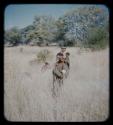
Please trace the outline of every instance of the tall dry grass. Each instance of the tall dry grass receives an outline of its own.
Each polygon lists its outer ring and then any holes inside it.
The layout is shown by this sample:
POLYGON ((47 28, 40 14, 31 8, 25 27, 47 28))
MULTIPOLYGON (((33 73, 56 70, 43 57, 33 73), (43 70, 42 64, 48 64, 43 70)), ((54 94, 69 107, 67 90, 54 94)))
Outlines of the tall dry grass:
POLYGON ((5 48, 4 63, 4 72, 5 76, 4 83, 4 115, 7 120, 12 121, 102 121, 107 119, 109 114, 109 57, 109 53, 108 49, 96 52, 84 51, 77 48, 72 47, 66 49, 71 53, 70 58, 71 66, 70 73, 68 79, 65 79, 64 84, 60 91, 60 95, 56 98, 52 98, 52 71, 53 65, 55 61, 55 57, 56 53, 60 51, 60 48, 56 47, 41 47, 43 48, 37 47, 31 47, 25 46, 27 47, 23 47, 23 52, 20 52, 20 47, 5 48), (29 63, 36 59, 36 53, 44 49, 48 49, 52 52, 54 56, 53 56, 52 60, 46 60, 51 64, 51 68, 42 73, 41 68, 43 64, 33 63, 29 63))

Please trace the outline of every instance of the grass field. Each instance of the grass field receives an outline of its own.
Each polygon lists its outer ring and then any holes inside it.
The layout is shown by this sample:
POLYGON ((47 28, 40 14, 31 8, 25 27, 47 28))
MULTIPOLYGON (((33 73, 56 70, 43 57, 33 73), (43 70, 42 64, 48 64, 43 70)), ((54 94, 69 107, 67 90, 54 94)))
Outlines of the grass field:
POLYGON ((4 114, 6 119, 10 121, 103 121, 107 119, 109 115, 109 56, 109 50, 108 48, 104 50, 92 52, 90 51, 81 50, 78 48, 70 47, 72 48, 67 48, 67 51, 70 52, 70 63, 71 67, 69 77, 64 81, 64 85, 62 87, 60 95, 56 99, 52 97, 52 73, 53 65, 55 62, 55 57, 56 53, 60 51, 60 48, 56 47, 37 47, 23 46, 23 52, 20 52, 20 46, 16 47, 4 47, 4 77, 5 75, 4 84, 4 114), (53 55, 53 59, 47 61, 51 64, 51 68, 42 73, 41 68, 43 64, 31 63, 30 62, 36 59, 36 54, 41 50, 45 49, 45 48, 50 50, 53 55))

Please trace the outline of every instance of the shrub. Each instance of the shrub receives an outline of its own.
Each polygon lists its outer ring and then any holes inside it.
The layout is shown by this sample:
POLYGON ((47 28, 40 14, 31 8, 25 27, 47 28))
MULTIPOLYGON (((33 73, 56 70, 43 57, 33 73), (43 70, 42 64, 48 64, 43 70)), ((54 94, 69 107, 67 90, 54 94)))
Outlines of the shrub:
POLYGON ((46 59, 51 59, 52 58, 52 54, 49 50, 45 49, 43 50, 39 52, 38 51, 37 58, 38 62, 41 63, 41 62, 44 63, 48 60, 46 59))
POLYGON ((64 40, 66 41, 63 40, 61 41, 59 41, 59 46, 70 46, 70 47, 75 45, 74 41, 64 40))
POLYGON ((108 36, 108 32, 105 32, 107 31, 103 28, 94 28, 96 29, 92 29, 89 34, 89 37, 87 43, 84 44, 84 47, 88 47, 92 49, 93 50, 98 50, 106 48, 108 44, 109 39, 108 36))
POLYGON ((14 27, 10 29, 6 31, 5 30, 4 38, 4 42, 9 44, 13 46, 18 45, 20 43, 21 39, 21 35, 20 30, 16 27, 14 27))

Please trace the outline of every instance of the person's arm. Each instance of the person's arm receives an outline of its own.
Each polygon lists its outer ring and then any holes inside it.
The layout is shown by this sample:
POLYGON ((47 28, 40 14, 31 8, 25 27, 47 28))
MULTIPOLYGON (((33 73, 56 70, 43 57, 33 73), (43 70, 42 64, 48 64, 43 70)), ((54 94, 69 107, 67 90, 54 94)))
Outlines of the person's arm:
POLYGON ((63 76, 63 75, 62 71, 59 70, 58 65, 59 64, 56 64, 53 71, 54 71, 55 74, 60 78, 64 77, 63 76))
POLYGON ((56 58, 56 63, 59 59, 59 53, 57 53, 56 58))

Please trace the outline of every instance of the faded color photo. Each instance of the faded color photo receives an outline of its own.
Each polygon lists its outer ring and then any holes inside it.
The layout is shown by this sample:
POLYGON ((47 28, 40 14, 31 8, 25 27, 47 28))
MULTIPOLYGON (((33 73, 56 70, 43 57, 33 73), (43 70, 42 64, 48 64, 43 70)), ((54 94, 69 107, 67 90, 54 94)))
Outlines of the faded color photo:
POLYGON ((6 6, 4 14, 4 83, 4 117, 9 121, 25 121, 29 122, 31 121, 36 122, 40 121, 61 122, 82 122, 89 121, 87 122, 104 121, 109 118, 109 47, 109 9, 106 5, 80 4, 13 4, 6 6))

